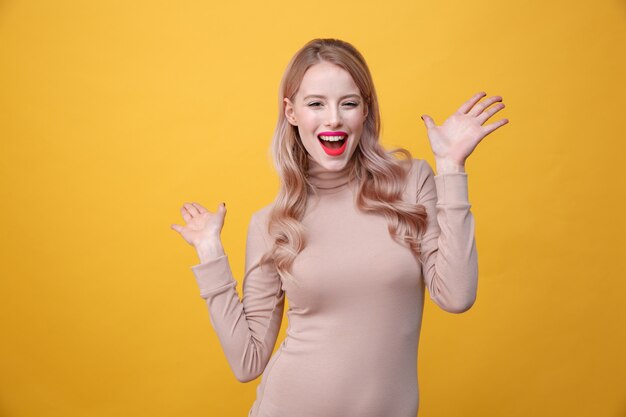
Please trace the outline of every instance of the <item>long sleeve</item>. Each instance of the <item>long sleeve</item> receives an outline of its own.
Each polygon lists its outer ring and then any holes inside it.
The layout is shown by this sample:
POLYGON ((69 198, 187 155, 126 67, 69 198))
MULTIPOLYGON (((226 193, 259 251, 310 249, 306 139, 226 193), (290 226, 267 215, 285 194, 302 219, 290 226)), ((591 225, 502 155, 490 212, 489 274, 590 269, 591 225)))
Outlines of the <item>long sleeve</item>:
POLYGON ((246 248, 245 273, 242 286, 243 296, 241 302, 236 287, 237 283, 233 277, 227 255, 222 256, 191 267, 199 287, 201 297, 206 300, 212 325, 217 334, 229 364, 237 379, 242 382, 248 382, 261 375, 271 356, 281 324, 284 305, 284 293, 279 276, 273 265, 267 263, 260 265, 259 260, 268 247, 268 243, 255 213, 251 218, 248 230, 246 248))
POLYGON ((417 203, 425 206, 428 214, 428 226, 422 238, 421 256, 424 281, 432 300, 444 310, 453 313, 461 313, 468 310, 474 304, 477 292, 478 264, 475 240, 475 227, 474 218, 470 210, 471 206, 468 200, 468 179, 466 173, 450 173, 435 175, 429 164, 421 159, 418 169, 417 203))

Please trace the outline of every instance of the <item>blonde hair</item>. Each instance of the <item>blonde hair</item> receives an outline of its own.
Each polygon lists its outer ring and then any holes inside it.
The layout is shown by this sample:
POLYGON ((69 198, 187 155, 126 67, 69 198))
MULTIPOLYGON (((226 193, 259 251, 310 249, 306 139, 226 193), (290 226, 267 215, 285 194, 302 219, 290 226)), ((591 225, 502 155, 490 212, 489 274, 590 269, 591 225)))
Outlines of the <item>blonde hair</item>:
POLYGON ((408 246, 419 261, 420 247, 418 237, 426 229, 426 211, 423 206, 404 202, 401 197, 408 170, 406 166, 412 159, 411 153, 402 147, 387 151, 379 144, 380 126, 380 117, 378 101, 369 69, 363 57, 357 49, 347 42, 335 39, 314 39, 302 47, 291 59, 282 78, 279 89, 279 108, 278 119, 271 147, 273 160, 281 181, 280 189, 269 215, 268 232, 273 242, 272 248, 261 258, 260 263, 271 260, 281 276, 296 281, 290 271, 296 256, 303 250, 306 244, 306 237, 301 221, 305 212, 308 190, 312 187, 307 178, 308 164, 307 152, 301 142, 297 128, 289 123, 284 112, 284 97, 293 101, 305 73, 312 65, 325 61, 341 67, 351 75, 365 102, 368 111, 359 143, 351 159, 350 177, 356 180, 358 191, 355 202, 360 211, 381 214, 387 219, 389 233, 395 240, 408 246), (405 155, 405 161, 393 157, 396 152, 405 155))

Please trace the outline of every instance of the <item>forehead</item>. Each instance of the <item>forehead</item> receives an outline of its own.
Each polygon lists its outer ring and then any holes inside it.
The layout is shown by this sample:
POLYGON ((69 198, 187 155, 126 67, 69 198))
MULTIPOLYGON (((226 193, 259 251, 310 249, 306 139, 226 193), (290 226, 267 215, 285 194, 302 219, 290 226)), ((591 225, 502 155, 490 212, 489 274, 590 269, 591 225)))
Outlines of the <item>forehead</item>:
POLYGON ((334 64, 325 61, 313 65, 306 71, 299 88, 298 95, 304 97, 311 94, 315 94, 329 96, 342 96, 348 94, 359 94, 359 90, 351 75, 344 69, 334 64))

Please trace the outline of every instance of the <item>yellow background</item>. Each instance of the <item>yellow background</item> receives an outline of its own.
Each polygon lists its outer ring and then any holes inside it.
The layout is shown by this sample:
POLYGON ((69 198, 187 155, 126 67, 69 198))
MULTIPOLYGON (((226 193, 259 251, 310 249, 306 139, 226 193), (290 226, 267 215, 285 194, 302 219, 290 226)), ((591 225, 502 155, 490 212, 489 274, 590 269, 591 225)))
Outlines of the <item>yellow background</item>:
POLYGON ((625 182, 626 4, 622 1, 361 1, 270 2, 39 1, 6 0, 0 3, 0 198, 2 225, 0 235, 0 417, 246 416, 255 396, 257 381, 241 385, 230 371, 189 267, 197 263, 196 253, 169 225, 183 222, 178 210, 184 201, 198 201, 213 211, 222 200, 229 206, 222 239, 239 281, 243 275, 245 232, 251 213, 272 200, 279 184, 267 151, 276 120, 278 83, 289 58, 307 41, 316 37, 338 37, 354 43, 368 59, 380 97, 385 147, 403 146, 435 166, 420 114, 427 113, 440 123, 476 91, 502 96, 507 107, 491 119, 510 118, 510 123, 485 138, 467 162, 479 257, 479 294, 473 309, 461 315, 448 314, 427 299, 419 356, 420 417, 479 416, 626 416, 626 308, 625 182))

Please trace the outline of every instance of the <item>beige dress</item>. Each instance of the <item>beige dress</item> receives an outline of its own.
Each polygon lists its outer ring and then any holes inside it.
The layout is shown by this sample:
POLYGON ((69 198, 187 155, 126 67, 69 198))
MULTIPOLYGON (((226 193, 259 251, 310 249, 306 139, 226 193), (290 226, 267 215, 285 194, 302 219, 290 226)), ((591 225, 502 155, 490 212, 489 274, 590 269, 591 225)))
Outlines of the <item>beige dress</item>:
POLYGON ((404 192, 406 201, 425 205, 429 217, 427 230, 422 240, 422 267, 408 248, 396 242, 389 234, 384 216, 359 212, 354 203, 355 185, 348 183, 348 171, 329 172, 310 158, 309 176, 317 191, 310 193, 303 222, 306 232, 306 247, 295 259, 292 272, 298 281, 297 285, 286 279, 282 280, 270 264, 258 265, 258 259, 271 245, 266 229, 270 205, 252 214, 248 231, 243 296, 240 300, 226 255, 191 267, 209 311, 209 316, 235 377, 244 383, 263 375, 249 417, 416 417, 418 408, 417 357, 425 290, 433 301, 446 311, 460 313, 470 308, 476 298, 478 271, 473 218, 468 200, 467 173, 451 173, 436 175, 425 160, 413 159, 404 192), (285 338, 272 357, 283 314, 285 296, 289 299, 288 326, 285 338))

